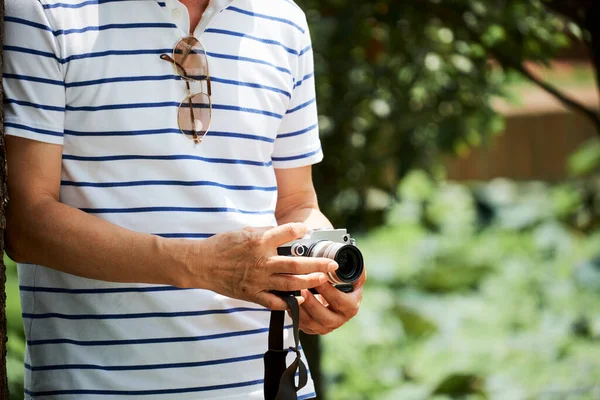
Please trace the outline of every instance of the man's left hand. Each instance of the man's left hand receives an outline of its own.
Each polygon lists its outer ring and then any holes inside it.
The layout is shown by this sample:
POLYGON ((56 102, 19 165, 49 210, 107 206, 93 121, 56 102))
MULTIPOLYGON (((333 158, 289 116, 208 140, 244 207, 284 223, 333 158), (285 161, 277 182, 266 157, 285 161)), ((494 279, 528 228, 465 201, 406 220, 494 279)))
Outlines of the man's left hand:
POLYGON ((300 329, 304 332, 311 335, 324 335, 329 333, 340 327, 357 315, 363 295, 363 288, 366 281, 366 268, 359 279, 354 284, 354 291, 351 293, 344 293, 335 288, 329 283, 324 284, 316 288, 320 296, 315 296, 308 290, 303 290, 301 294, 305 298, 305 302, 300 306, 300 329))

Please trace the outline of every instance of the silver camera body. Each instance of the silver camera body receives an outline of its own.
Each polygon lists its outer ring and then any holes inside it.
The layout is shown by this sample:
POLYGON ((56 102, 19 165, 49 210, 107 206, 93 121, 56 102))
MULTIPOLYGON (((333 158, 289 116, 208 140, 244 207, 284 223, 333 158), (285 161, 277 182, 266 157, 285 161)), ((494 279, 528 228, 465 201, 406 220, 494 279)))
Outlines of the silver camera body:
POLYGON ((350 236, 346 229, 339 229, 323 228, 308 231, 304 238, 295 240, 287 243, 278 248, 278 254, 287 256, 328 258, 337 262, 339 266, 337 271, 328 274, 329 282, 334 285, 338 286, 345 291, 347 286, 351 286, 362 274, 364 267, 364 262, 362 254, 356 245, 355 239, 350 236))
POLYGON ((339 243, 349 244, 355 246, 357 241, 348 234, 346 229, 340 229, 322 228, 308 231, 304 238, 292 241, 281 246, 282 247, 290 247, 293 255, 298 256, 304 256, 306 251, 310 245, 316 241, 324 240, 339 243))

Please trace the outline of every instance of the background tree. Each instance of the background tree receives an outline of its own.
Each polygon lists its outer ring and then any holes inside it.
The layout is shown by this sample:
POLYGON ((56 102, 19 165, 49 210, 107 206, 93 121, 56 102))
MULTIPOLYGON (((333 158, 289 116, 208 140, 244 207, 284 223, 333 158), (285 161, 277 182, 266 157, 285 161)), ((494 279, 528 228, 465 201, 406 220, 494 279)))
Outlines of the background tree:
POLYGON ((588 109, 541 80, 527 69, 525 62, 546 64, 573 40, 583 40, 593 49, 594 59, 599 68, 598 2, 591 0, 570 1, 512 0, 427 0, 393 1, 297 0, 298 4, 306 10, 312 30, 316 61, 316 75, 322 137, 326 158, 317 168, 315 179, 323 208, 336 224, 360 231, 381 224, 386 203, 384 193, 394 196, 399 179, 414 166, 425 166, 434 171, 438 155, 456 153, 481 144, 503 129, 503 122, 490 105, 490 99, 501 94, 508 71, 516 71, 558 97, 570 107, 587 115, 600 128, 600 119, 595 111, 588 109))
MULTIPOLYGON (((335 224, 355 231, 365 231, 382 224, 389 199, 396 199, 399 180, 414 167, 424 167, 435 175, 440 154, 455 154, 485 143, 489 138, 503 130, 503 119, 491 108, 490 99, 505 95, 503 89, 511 71, 517 72, 549 92, 571 108, 585 115, 597 125, 600 134, 600 119, 595 111, 586 108, 531 72, 526 65, 527 61, 545 65, 572 41, 583 41, 592 49, 597 73, 600 77, 600 58, 599 3, 594 0, 379 0, 375 1, 323 0, 295 0, 305 10, 311 27, 315 54, 316 77, 322 139, 326 158, 316 168, 315 181, 322 207, 335 224)), ((318 338, 303 337, 303 341, 315 376, 319 376, 318 338)))

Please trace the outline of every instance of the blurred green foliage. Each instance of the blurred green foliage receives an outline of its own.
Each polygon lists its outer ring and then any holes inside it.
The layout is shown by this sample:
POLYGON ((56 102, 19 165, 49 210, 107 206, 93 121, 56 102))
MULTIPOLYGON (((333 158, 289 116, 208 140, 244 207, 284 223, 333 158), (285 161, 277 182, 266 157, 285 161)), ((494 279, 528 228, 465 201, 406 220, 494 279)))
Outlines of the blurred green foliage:
POLYGON ((10 395, 10 400, 22 400, 24 397, 23 387, 24 367, 25 337, 23 324, 21 314, 21 309, 19 293, 19 289, 16 264, 5 255, 4 260, 7 270, 6 292, 7 300, 6 308, 7 320, 7 333, 8 337, 7 348, 7 367, 10 395))
POLYGON ((568 37, 586 36, 575 24, 566 22, 552 14, 541 0, 378 0, 374 1, 318 0, 296 0, 306 12, 312 30, 322 139, 326 158, 316 168, 315 181, 322 207, 336 225, 354 230, 365 230, 380 224, 401 177, 412 168, 423 167, 437 173, 439 154, 464 154, 470 147, 482 145, 492 135, 503 130, 503 119, 490 107, 490 98, 503 94, 509 67, 528 61, 545 63, 570 42, 568 37), (500 59, 500 65, 490 62, 491 57, 500 59))
MULTIPOLYGON (((474 187, 447 183, 435 184, 428 176, 444 175, 438 161, 441 154, 463 154, 471 147, 482 145, 505 126, 490 104, 491 98, 505 94, 511 68, 525 61, 545 63, 569 43, 569 36, 585 39, 586 31, 551 14, 541 0, 296 0, 306 12, 312 30, 321 133, 326 159, 315 168, 315 181, 323 210, 336 225, 363 231, 384 224, 359 242, 369 262, 369 279, 361 314, 346 327, 325 338, 325 364, 330 399, 446 399, 450 398, 531 399, 600 399, 600 310, 600 232, 597 227, 598 185, 588 181, 552 187, 539 183, 519 185, 501 180, 474 187), (412 172, 397 189, 401 178, 417 167, 429 172, 412 172), (501 62, 490 62, 491 54, 501 62)), ((15 265, 7 259, 8 369, 12 400, 22 399, 24 338, 15 265)), ((599 146, 594 143, 574 157, 569 165, 574 176, 589 173, 600 159, 599 146)))
POLYGON ((324 338, 324 364, 329 400, 380 399, 391 400, 460 399, 534 400, 600 399, 600 230, 597 223, 600 217, 600 183, 593 179, 550 186, 541 182, 517 183, 501 179, 486 183, 467 185, 445 182, 436 184, 421 170, 407 175, 397 191, 402 199, 387 215, 386 225, 357 240, 368 261, 369 277, 360 314, 346 326, 324 338))

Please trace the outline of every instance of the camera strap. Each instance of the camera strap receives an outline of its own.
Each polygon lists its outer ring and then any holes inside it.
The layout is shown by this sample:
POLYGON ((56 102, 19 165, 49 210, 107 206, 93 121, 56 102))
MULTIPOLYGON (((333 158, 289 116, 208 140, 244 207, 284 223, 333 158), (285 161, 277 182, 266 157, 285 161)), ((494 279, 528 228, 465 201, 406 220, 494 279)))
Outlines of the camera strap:
POLYGON ((269 346, 267 351, 264 356, 265 375, 264 382, 264 388, 265 400, 296 400, 298 391, 304 387, 308 381, 308 375, 306 366, 302 360, 299 348, 299 306, 297 300, 294 295, 283 296, 291 311, 293 323, 293 333, 295 346, 288 349, 283 349, 283 344, 285 311, 272 311, 270 321, 268 341, 269 346), (286 369, 286 358, 290 351, 296 353, 296 358, 292 364, 286 369), (296 386, 296 372, 299 375, 298 386, 296 386))

